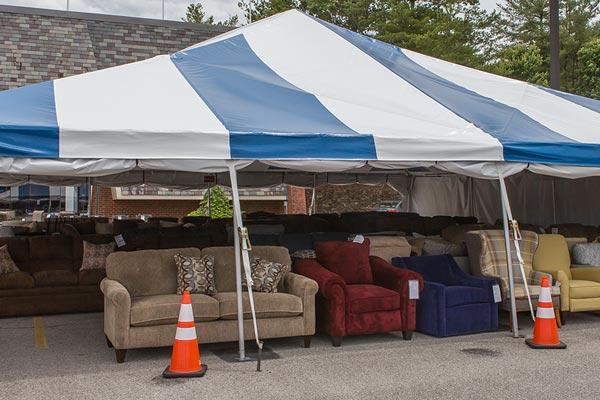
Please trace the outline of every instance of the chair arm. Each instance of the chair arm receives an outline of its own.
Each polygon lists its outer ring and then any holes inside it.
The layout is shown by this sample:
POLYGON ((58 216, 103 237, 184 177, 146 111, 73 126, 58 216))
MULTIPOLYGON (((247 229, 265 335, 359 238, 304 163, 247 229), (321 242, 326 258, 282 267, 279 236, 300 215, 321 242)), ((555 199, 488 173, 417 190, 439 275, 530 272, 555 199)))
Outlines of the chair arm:
POLYGON ((331 336, 346 336, 346 285, 344 280, 338 275, 328 270, 322 266, 314 259, 299 259, 294 264, 294 270, 295 272, 313 280, 318 284, 318 290, 316 302, 316 317, 319 322, 319 329, 331 336))
MULTIPOLYGON (((342 277, 328 270, 317 262, 315 259, 299 259, 294 264, 294 271, 299 274, 311 279, 317 283, 319 294, 325 298, 332 300, 339 295, 340 292, 335 288, 338 287, 342 289, 342 293, 345 293, 346 284, 342 277)), ((345 303, 345 299, 341 298, 343 304, 345 303)))
POLYGON ((541 285, 543 277, 547 277, 549 285, 552 286, 553 282, 553 277, 551 273, 539 271, 537 270, 531 270, 531 271, 528 278, 527 283, 531 285, 541 285))
POLYGON ((375 284, 398 292, 400 296, 400 306, 402 322, 402 330, 414 330, 416 327, 416 309, 417 299, 409 299, 409 280, 417 280, 419 283, 419 292, 423 291, 424 281, 421 275, 416 272, 407 269, 396 267, 379 257, 375 256, 370 256, 370 262, 375 284))
POLYGON ((591 268, 571 268, 571 272, 573 279, 578 280, 586 280, 591 281, 600 282, 600 268, 593 267, 591 268))
POLYGON ((126 349, 128 340, 130 325, 131 297, 126 288, 119 282, 105 277, 101 282, 100 287, 104 295, 104 332, 116 349, 126 349))
POLYGON ((419 280, 419 291, 422 291, 424 281, 422 277, 419 273, 403 268, 394 266, 378 256, 370 256, 370 260, 374 281, 375 284, 395 291, 408 298, 408 280, 419 280))
POLYGON ((424 281, 423 289, 420 297, 421 297, 420 301, 429 302, 436 302, 443 310, 445 307, 445 301, 446 303, 445 294, 445 286, 439 283, 428 281, 424 281))
POLYGON ((489 294, 490 302, 495 302, 493 290, 493 286, 499 284, 495 279, 479 277, 465 275, 458 278, 458 283, 462 286, 468 286, 480 288, 487 291, 489 294))

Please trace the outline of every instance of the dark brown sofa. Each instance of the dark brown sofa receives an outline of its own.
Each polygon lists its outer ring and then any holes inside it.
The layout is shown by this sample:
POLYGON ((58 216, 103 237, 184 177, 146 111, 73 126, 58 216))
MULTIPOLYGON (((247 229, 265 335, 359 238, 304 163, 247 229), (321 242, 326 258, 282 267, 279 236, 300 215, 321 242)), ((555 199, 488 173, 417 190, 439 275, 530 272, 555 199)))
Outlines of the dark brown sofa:
POLYGON ((63 235, 50 235, 19 238, 0 238, 0 246, 8 244, 9 253, 21 271, 0 276, 0 317, 73 312, 81 312, 100 311, 103 307, 103 298, 98 285, 105 275, 103 270, 99 271, 79 271, 81 264, 81 257, 77 258, 73 238, 63 235))

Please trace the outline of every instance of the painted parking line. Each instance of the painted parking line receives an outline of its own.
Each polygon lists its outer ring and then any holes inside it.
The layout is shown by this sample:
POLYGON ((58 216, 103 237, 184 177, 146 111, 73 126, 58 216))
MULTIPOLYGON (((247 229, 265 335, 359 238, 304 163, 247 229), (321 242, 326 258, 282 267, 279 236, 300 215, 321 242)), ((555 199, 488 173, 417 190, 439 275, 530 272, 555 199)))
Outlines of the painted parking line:
POLYGON ((42 317, 38 316, 33 317, 34 330, 35 346, 36 349, 47 349, 47 344, 42 317))

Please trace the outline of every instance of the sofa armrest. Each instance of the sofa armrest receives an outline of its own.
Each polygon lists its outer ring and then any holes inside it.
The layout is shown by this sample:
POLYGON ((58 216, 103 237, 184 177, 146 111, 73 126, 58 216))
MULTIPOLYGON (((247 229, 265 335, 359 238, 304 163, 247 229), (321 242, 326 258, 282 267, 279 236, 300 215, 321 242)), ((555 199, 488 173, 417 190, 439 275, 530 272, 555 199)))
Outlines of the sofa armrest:
POLYGON ((284 286, 287 293, 294 295, 302 299, 303 307, 304 331, 304 335, 312 335, 315 333, 316 327, 315 297, 318 291, 319 287, 316 281, 301 275, 293 273, 287 273, 284 278, 284 286))
POLYGON ((600 282, 600 268, 594 267, 581 267, 577 268, 571 268, 571 272, 573 279, 578 280, 586 280, 591 281, 600 282))
POLYGON ((493 286, 498 284, 495 279, 479 277, 465 275, 459 277, 458 282, 461 286, 465 286, 476 287, 488 291, 489 295, 490 302, 495 302, 493 290, 493 286))
POLYGON ((419 283, 419 291, 422 292, 424 285, 424 281, 421 275, 416 272, 407 269, 396 267, 379 257, 371 256, 370 261, 375 284, 398 292, 400 296, 400 304, 402 323, 402 330, 414 330, 416 327, 416 307, 417 299, 409 299, 409 280, 417 280, 419 283))
POLYGON ((101 282, 100 287, 104 295, 104 332, 116 349, 126 349, 127 347, 130 325, 131 297, 126 288, 120 282, 105 277, 101 282))

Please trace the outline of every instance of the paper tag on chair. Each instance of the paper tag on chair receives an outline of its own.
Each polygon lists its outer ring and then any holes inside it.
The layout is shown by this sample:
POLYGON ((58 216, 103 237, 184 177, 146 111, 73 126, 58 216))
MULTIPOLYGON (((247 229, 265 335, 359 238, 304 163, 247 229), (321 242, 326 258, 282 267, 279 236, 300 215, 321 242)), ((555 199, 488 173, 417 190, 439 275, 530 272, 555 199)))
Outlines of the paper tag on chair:
POLYGON ((557 281, 556 281, 554 286, 559 287, 561 286, 561 282, 557 281))
POLYGON ((354 243, 358 243, 361 244, 363 243, 365 239, 363 235, 356 235, 353 240, 354 243))
POLYGON ((123 234, 119 234, 114 237, 117 247, 122 247, 126 245, 126 243, 122 235, 123 234))
POLYGON ((419 281, 417 280, 409 280, 409 299, 419 299, 419 281))
POLYGON ((500 288, 498 284, 494 284, 492 287, 493 291, 494 300, 497 304, 498 303, 502 301, 500 288))

